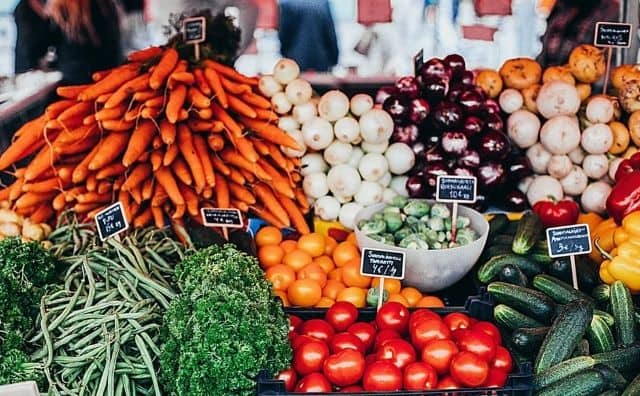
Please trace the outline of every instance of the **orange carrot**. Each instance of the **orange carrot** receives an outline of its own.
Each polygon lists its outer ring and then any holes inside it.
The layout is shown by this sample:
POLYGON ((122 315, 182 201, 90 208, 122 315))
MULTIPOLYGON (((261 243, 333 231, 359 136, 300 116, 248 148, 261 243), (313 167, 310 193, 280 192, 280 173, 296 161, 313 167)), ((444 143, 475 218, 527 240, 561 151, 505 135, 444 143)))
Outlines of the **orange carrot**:
POLYGON ((279 193, 289 198, 294 198, 295 196, 293 189, 291 187, 287 178, 281 174, 270 164, 264 159, 260 159, 258 162, 262 168, 270 175, 272 179, 271 184, 274 189, 279 193))
POLYGON ((52 168, 55 162, 59 156, 50 148, 53 146, 46 145, 31 161, 27 167, 24 175, 25 181, 29 181, 34 180, 50 168, 52 168))
POLYGON ((91 86, 93 84, 86 84, 82 85, 78 85, 62 86, 56 88, 56 94, 62 98, 71 99, 77 99, 79 94, 81 93, 91 86))
POLYGON ((163 107, 165 102, 165 98, 163 95, 159 95, 145 101, 144 104, 145 107, 163 107))
POLYGON ((189 87, 189 95, 190 101, 195 107, 203 109, 205 108, 209 108, 211 104, 211 100, 199 89, 196 87, 189 87))
POLYGON ((52 202, 52 206, 54 210, 59 211, 57 210, 62 210, 65 206, 66 205, 65 194, 64 192, 60 192, 59 194, 55 196, 52 202))
POLYGON ((300 234, 305 235, 310 233, 310 229, 303 214, 300 209, 293 200, 287 197, 281 195, 277 197, 282 205, 286 211, 293 225, 300 234))
POLYGON ((228 208, 230 203, 230 196, 228 185, 226 179, 219 174, 216 174, 216 186, 215 191, 216 199, 216 203, 219 208, 228 208))
POLYGON ((153 122, 147 120, 140 122, 131 135, 125 153, 124 153, 122 162, 125 167, 128 167, 134 163, 147 148, 151 142, 155 131, 155 126, 153 122))
POLYGON ((240 200, 248 204, 252 205, 256 203, 256 200, 253 194, 242 186, 238 184, 232 182, 228 184, 231 195, 240 200))
POLYGON ((193 143, 192 134, 188 127, 184 124, 178 124, 178 144, 182 155, 189 167, 193 176, 193 180, 198 193, 206 186, 206 181, 202 164, 198 156, 193 143))
POLYGON ((193 71, 195 77, 196 83, 197 86, 202 93, 208 97, 211 96, 212 92, 210 87, 205 78, 203 70, 200 68, 195 68, 193 71))
POLYGON ((78 102, 75 100, 59 100, 47 106, 45 110, 45 114, 48 119, 54 119, 58 117, 61 113, 70 107, 76 104, 78 102))
POLYGON ((192 185, 193 181, 190 170, 186 164, 182 159, 183 158, 178 157, 173 161, 171 165, 171 169, 177 178, 183 183, 187 185, 192 185))
POLYGON ((181 83, 190 86, 195 83, 195 76, 191 72, 183 71, 181 72, 173 72, 169 77, 168 84, 170 88, 174 84, 181 83))
POLYGON ((304 213, 306 213, 309 209, 309 204, 305 193, 303 189, 299 188, 298 188, 294 191, 296 200, 298 206, 302 208, 304 213))
POLYGON ((9 195, 11 188, 9 187, 11 186, 0 189, 0 200, 4 201, 9 199, 9 195))
POLYGON ((65 192, 65 201, 68 203, 75 201, 78 195, 85 193, 86 193, 87 189, 83 186, 79 186, 73 188, 66 191, 65 192))
POLYGON ((155 150, 151 153, 150 160, 152 168, 153 171, 157 170, 162 164, 163 157, 164 155, 163 151, 159 150, 155 150))
POLYGON ((143 183, 141 192, 143 201, 146 201, 151 199, 153 195, 154 187, 154 180, 153 178, 149 178, 143 183))
POLYGON ((102 168, 97 172, 96 177, 97 180, 103 180, 111 177, 120 175, 124 173, 127 168, 119 162, 115 162, 102 168))
POLYGON ((270 101, 262 96, 251 92, 247 92, 241 95, 242 100, 249 104, 262 109, 267 110, 271 109, 272 106, 270 101))
POLYGON ((19 199, 15 203, 15 208, 19 209, 34 206, 46 201, 50 201, 57 195, 57 191, 50 191, 45 193, 40 193, 28 192, 21 195, 19 199))
POLYGON ((208 186, 213 187, 215 186, 215 176, 213 166, 211 162, 208 149, 207 144, 202 136, 197 135, 193 135, 192 137, 195 150, 198 157, 202 166, 206 183, 208 186))
POLYGON ((143 211, 141 213, 137 214, 133 222, 133 226, 137 228, 141 228, 146 226, 151 223, 153 219, 153 215, 150 206, 143 211))
POLYGON ((247 212, 249 211, 249 205, 246 203, 242 201, 236 200, 232 200, 231 202, 231 206, 237 208, 241 211, 246 213, 247 212))
POLYGON ((9 188, 10 189, 9 194, 9 199, 10 201, 14 201, 19 198, 22 193, 22 186, 24 185, 25 181, 23 177, 19 177, 19 178, 15 180, 9 188))
POLYGON ((242 135, 242 129, 240 125, 221 107, 216 104, 217 103, 212 103, 211 107, 213 114, 218 120, 223 122, 225 126, 233 135, 238 137, 242 135))
POLYGON ((94 147, 99 141, 99 136, 96 134, 90 134, 84 138, 72 143, 62 144, 54 144, 54 150, 57 155, 70 155, 82 153, 88 151, 94 147))
POLYGON ((251 206, 250 209, 257 215, 262 219, 274 226, 281 229, 289 227, 288 225, 282 222, 275 216, 270 212, 263 207, 251 206))
POLYGON ((230 168, 230 173, 228 176, 229 179, 234 182, 240 185, 244 185, 246 181, 246 180, 242 173, 234 168, 230 168))
POLYGON ((143 102, 150 99, 160 95, 162 94, 161 92, 154 90, 147 89, 147 90, 136 92, 133 95, 133 100, 137 102, 143 102))
POLYGON ((262 180, 271 181, 271 176, 267 173, 256 163, 252 163, 250 162, 240 155, 229 149, 224 149, 220 154, 222 159, 228 163, 238 167, 252 173, 257 177, 262 180))
POLYGON ((226 93, 223 88, 219 77, 216 71, 210 68, 204 68, 204 76, 207 82, 214 94, 214 96, 219 104, 226 109, 228 106, 228 99, 226 93))
POLYGON ((130 109, 125 113, 123 117, 124 121, 131 122, 135 122, 141 115, 142 110, 148 108, 143 105, 137 105, 130 109))
POLYGON ((287 166, 287 161, 286 159, 280 150, 280 148, 273 144, 269 144, 269 154, 277 166, 286 171, 288 171, 287 166))
POLYGON ((118 133, 111 133, 96 146, 97 150, 92 157, 88 166, 88 170, 97 170, 110 163, 123 153, 127 146, 129 139, 128 134, 118 133))
POLYGON ((91 114, 83 118, 83 125, 94 125, 96 122, 95 114, 91 114))
POLYGON ((123 119, 119 120, 108 120, 100 122, 100 126, 105 130, 116 132, 130 131, 135 125, 135 123, 126 121, 123 119))
POLYGON ((100 104, 104 104, 110 98, 111 94, 112 93, 108 93, 98 96, 95 100, 95 102, 100 104))
POLYGON ((169 166, 175 159, 178 155, 179 153, 179 149, 178 144, 172 144, 168 146, 163 158, 162 162, 164 166, 169 166))
POLYGON ((156 46, 152 46, 146 48, 134 51, 128 54, 127 57, 128 61, 133 62, 140 62, 144 63, 149 61, 161 55, 163 51, 162 48, 156 46))
POLYGON ((138 185, 142 183, 151 176, 152 172, 151 166, 147 163, 141 163, 134 168, 126 178, 125 183, 121 187, 122 190, 127 191, 131 188, 138 185))
POLYGON ((261 120, 255 120, 241 116, 240 119, 243 124, 262 138, 276 144, 291 148, 296 150, 300 149, 295 140, 281 129, 274 125, 261 120))
POLYGON ((93 203, 91 202, 102 203, 109 202, 111 199, 111 193, 99 194, 96 192, 86 192, 88 193, 77 195, 77 203, 93 203))
POLYGON ((185 110, 187 109, 181 108, 178 117, 178 121, 184 121, 188 119, 189 117, 189 111, 185 110))
POLYGON ((211 153, 210 158, 215 170, 221 173, 226 176, 227 176, 231 173, 230 169, 215 153, 211 153))
POLYGON ((181 193, 186 203, 186 209, 188 213, 192 216, 198 216, 199 212, 199 202, 198 197, 194 191, 189 187, 181 183, 178 184, 181 193))
POLYGON ((272 192, 270 188, 266 185, 262 183, 258 183, 253 186, 253 190, 256 195, 268 210, 280 221, 288 226, 290 225, 290 221, 286 211, 272 192))
POLYGON ((256 150, 260 155, 265 156, 269 155, 269 147, 266 143, 262 141, 257 139, 251 138, 251 140, 256 150))
POLYGON ((152 207, 160 207, 168 198, 168 194, 167 196, 166 192, 160 183, 155 183, 153 196, 152 197, 151 203, 152 207))
POLYGON ((5 169, 20 160, 28 156, 38 149, 37 143, 44 140, 44 128, 46 121, 44 115, 28 122, 19 129, 17 139, 13 141, 9 147, 0 156, 0 170, 5 169))
POLYGON ((255 111, 257 115, 256 119, 257 118, 261 120, 270 121, 276 122, 277 121, 279 117, 278 116, 274 111, 266 109, 256 108, 255 111))
POLYGON ((247 182, 252 183, 256 181, 256 179, 255 175, 251 172, 247 170, 241 168, 237 168, 239 169, 235 169, 246 179, 247 182))
POLYGON ((161 208, 151 206, 151 211, 152 213, 155 226, 160 229, 164 228, 165 224, 164 218, 164 214, 161 208))
POLYGON ((96 178, 96 174, 95 173, 91 173, 88 177, 85 183, 85 184, 87 191, 92 192, 96 191, 98 183, 96 178))
POLYGON ((212 68, 221 75, 226 77, 237 82, 247 84, 253 86, 258 85, 258 80, 255 78, 251 78, 243 75, 231 67, 223 65, 214 61, 206 60, 202 63, 208 68, 212 68))
POLYGON ((240 99, 230 94, 228 97, 229 108, 238 114, 248 117, 253 119, 257 117, 257 114, 255 110, 240 99))
MULTIPOLYGON (((213 116, 213 111, 209 108, 199 109, 197 108, 193 110, 201 120, 210 120, 213 116)), ((220 132, 223 128, 224 127, 222 123, 218 121, 214 121, 214 124, 221 124, 218 126, 212 126, 212 131, 216 128, 220 128, 220 132)))
POLYGON ((113 108, 121 104, 131 95, 135 92, 143 90, 147 88, 149 84, 150 77, 148 73, 145 73, 130 80, 118 87, 115 91, 110 97, 104 104, 105 109, 113 108))
POLYGON ((131 205, 131 199, 130 194, 124 191, 120 190, 118 194, 118 200, 122 205, 125 213, 125 217, 128 223, 132 222, 131 205))
POLYGON ((138 64, 129 64, 125 67, 117 68, 108 75, 81 92, 78 96, 78 100, 83 101, 90 101, 103 94, 113 92, 118 88, 128 81, 134 78, 138 75, 140 69, 138 64))
POLYGON ((191 119, 188 122, 189 129, 194 132, 208 132, 212 129, 213 125, 213 122, 209 121, 191 119))
POLYGON ((132 201, 130 204, 130 210, 131 216, 134 220, 141 207, 139 203, 137 202, 135 202, 135 198, 133 203, 132 201))
POLYGON ((223 137, 219 135, 210 134, 207 138, 207 143, 210 148, 214 151, 219 151, 223 149, 225 144, 225 141, 223 137))
POLYGON ((160 135, 163 142, 167 145, 171 145, 174 143, 176 135, 176 126, 164 119, 159 123, 160 135))
POLYGON ((165 167, 162 167, 155 173, 156 179, 166 192, 170 200, 176 205, 184 205, 185 201, 180 192, 175 179, 169 169, 165 167))
POLYGON ((152 146, 154 150, 160 149, 164 144, 162 141, 160 136, 156 134, 153 138, 152 142, 152 146))
MULTIPOLYGON (((40 181, 31 183, 27 183, 22 186, 22 191, 26 192, 45 193, 53 190, 60 189, 64 188, 63 182, 60 178, 56 177, 52 177, 45 180, 40 181)), ((67 187, 70 183, 66 182, 67 187)))
POLYGON ((92 79, 95 83, 96 82, 102 79, 108 75, 111 71, 110 69, 106 70, 102 70, 92 73, 92 79))
POLYGON ((46 222, 54 216, 54 211, 49 203, 45 202, 39 206, 37 210, 31 214, 30 219, 32 222, 38 224, 46 222))
POLYGON ((206 187, 203 191, 201 195, 202 195, 202 197, 206 199, 210 199, 213 195, 213 189, 210 187, 206 187))
POLYGON ((251 92, 251 87, 246 84, 239 84, 231 81, 226 78, 219 76, 220 80, 225 91, 231 94, 236 95, 240 95, 244 93, 251 92))
POLYGON ((260 157, 250 140, 242 137, 243 138, 239 138, 231 139, 235 146, 238 151, 244 158, 253 163, 257 161, 260 157))
POLYGON ((96 191, 100 194, 102 194, 113 191, 113 183, 109 182, 110 181, 103 180, 98 183, 97 189, 96 191))
POLYGON ((101 203, 91 202, 89 203, 78 203, 74 205, 73 210, 77 213, 87 213, 93 211, 93 210, 102 207, 101 203))
POLYGON ((170 123, 175 124, 178 120, 180 111, 185 101, 187 93, 187 89, 185 85, 179 83, 174 89, 170 91, 169 96, 167 103, 165 112, 167 119, 170 123))
POLYGON ((139 156, 136 162, 146 162, 148 161, 150 156, 150 152, 149 151, 145 151, 139 156))
POLYGON ((174 213, 171 216, 172 219, 181 219, 184 217, 185 213, 186 205, 177 205, 176 204, 174 213))
POLYGON ((177 64, 179 59, 179 55, 177 51, 173 48, 169 48, 164 51, 159 62, 156 66, 151 75, 149 82, 149 86, 153 89, 158 89, 162 86, 177 64))
POLYGON ((293 172, 289 175, 291 176, 291 180, 295 183, 302 181, 302 178, 300 174, 296 172, 293 172))
MULTIPOLYGON (((139 185, 137 185, 128 190, 129 193, 138 205, 142 203, 142 192, 141 194, 142 187, 139 185)), ((135 213, 134 209, 133 211, 132 209, 132 213, 135 213)))

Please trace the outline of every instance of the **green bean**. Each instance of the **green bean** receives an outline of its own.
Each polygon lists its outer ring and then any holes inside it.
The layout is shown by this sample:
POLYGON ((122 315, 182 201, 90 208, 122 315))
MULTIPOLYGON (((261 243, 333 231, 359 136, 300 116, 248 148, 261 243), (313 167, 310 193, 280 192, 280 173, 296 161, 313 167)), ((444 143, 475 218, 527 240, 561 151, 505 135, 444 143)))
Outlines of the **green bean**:
POLYGON ((126 374, 121 375, 121 379, 123 383, 124 390, 124 394, 127 396, 132 396, 131 391, 131 384, 129 378, 126 374))
POLYGON ((78 288, 67 305, 65 307, 61 314, 54 320, 49 324, 48 329, 49 331, 53 331, 56 327, 62 323, 62 322, 69 314, 74 307, 82 290, 82 286, 84 285, 84 281, 83 281, 80 288, 78 288))
POLYGON ((96 394, 100 395, 104 395, 104 391, 107 385, 107 381, 110 373, 111 372, 110 367, 112 357, 111 344, 108 339, 107 329, 103 324, 103 333, 105 338, 106 348, 106 354, 105 363, 106 365, 104 369, 97 389, 96 394))
POLYGON ((159 385, 155 373, 155 369, 150 355, 145 345, 144 339, 140 335, 134 336, 135 343, 139 350, 143 360, 148 367, 156 394, 159 395, 160 391, 159 385))
POLYGON ((53 344, 51 338, 51 334, 49 333, 47 321, 48 319, 48 315, 45 310, 45 306, 44 299, 41 300, 40 308, 41 322, 40 320, 41 329, 44 338, 47 354, 46 353, 45 367, 50 367, 53 359, 53 344))
POLYGON ((163 259, 160 255, 153 250, 146 246, 145 251, 153 262, 157 264, 158 264, 159 267, 164 268, 171 270, 173 270, 173 268, 169 265, 167 261, 163 259))
POLYGON ((117 339, 115 342, 113 354, 112 358, 109 364, 109 369, 104 371, 108 372, 107 389, 107 396, 114 396, 114 382, 116 362, 120 351, 120 345, 117 339))
POLYGON ((88 368, 84 374, 80 386, 79 396, 83 395, 87 388, 92 374, 97 368, 97 362, 94 361, 94 362, 90 364, 88 368))
POLYGON ((119 379, 116 385, 115 391, 115 395, 118 396, 124 395, 123 394, 124 386, 124 382, 120 379, 119 379))
POLYGON ((83 266, 85 272, 85 276, 88 280, 89 283, 87 299, 85 303, 85 309, 92 305, 94 300, 96 291, 95 280, 93 276, 93 272, 88 264, 88 260, 85 255, 83 266))

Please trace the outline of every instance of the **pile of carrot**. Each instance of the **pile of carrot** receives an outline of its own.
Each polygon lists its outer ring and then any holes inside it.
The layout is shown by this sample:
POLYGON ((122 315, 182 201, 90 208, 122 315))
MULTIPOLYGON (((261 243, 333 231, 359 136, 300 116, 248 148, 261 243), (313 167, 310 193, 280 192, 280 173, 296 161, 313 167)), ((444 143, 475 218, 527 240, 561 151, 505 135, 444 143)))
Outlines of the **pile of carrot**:
POLYGON ((157 227, 165 227, 167 219, 179 225, 186 215, 201 223, 200 209, 204 207, 237 208, 244 212, 251 212, 279 228, 293 227, 302 233, 310 232, 303 215, 310 209, 300 185, 297 159, 285 157, 280 147, 298 149, 296 141, 276 126, 278 118, 269 101, 257 91, 257 79, 248 77, 227 66, 208 60, 193 64, 181 59, 174 48, 151 47, 131 54, 126 64, 113 69, 94 73, 92 84, 60 87, 56 91, 60 99, 47 107, 43 115, 27 123, 17 132, 11 145, 0 157, 0 170, 5 170, 21 160, 33 155, 27 166, 13 169, 14 183, 0 191, 0 200, 10 200, 15 210, 37 223, 52 221, 65 210, 70 208, 89 219, 115 201, 121 201, 130 224, 140 228, 154 222, 157 227))

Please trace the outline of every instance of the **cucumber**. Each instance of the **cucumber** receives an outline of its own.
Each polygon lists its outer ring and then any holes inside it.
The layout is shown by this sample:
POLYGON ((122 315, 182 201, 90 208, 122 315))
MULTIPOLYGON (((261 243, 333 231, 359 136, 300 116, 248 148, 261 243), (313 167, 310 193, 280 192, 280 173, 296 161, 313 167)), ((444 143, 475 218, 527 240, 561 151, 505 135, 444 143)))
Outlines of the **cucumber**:
POLYGON ((510 222, 507 216, 503 213, 495 214, 489 222, 489 235, 488 233, 490 239, 495 235, 500 233, 510 222))
POLYGON ((546 265, 550 264, 553 260, 554 259, 549 256, 547 251, 541 251, 537 249, 533 249, 528 255, 529 258, 534 261, 541 264, 546 264, 546 265))
POLYGON ((624 372, 631 370, 637 370, 638 365, 640 365, 640 345, 635 345, 626 347, 608 352, 598 353, 591 356, 599 363, 605 364, 619 371, 624 372))
POLYGON ((516 265, 508 264, 503 267, 499 274, 499 279, 500 281, 520 286, 525 287, 527 286, 528 280, 526 276, 516 265))
POLYGON ((592 295, 595 300, 596 301, 603 304, 608 302, 610 298, 610 286, 606 284, 602 284, 597 286, 592 290, 592 295))
POLYGON ((578 343, 571 355, 572 358, 582 356, 589 356, 590 354, 590 346, 588 340, 583 338, 578 343))
POLYGON ((512 331, 519 328, 532 328, 543 327, 543 324, 531 318, 504 304, 500 304, 494 307, 494 317, 497 323, 504 328, 512 331))
POLYGON ((541 391, 537 393, 537 396, 596 396, 606 389, 606 382, 603 375, 598 370, 592 369, 588 369, 579 372, 569 377, 557 382, 550 386, 542 389, 541 391))
POLYGON ((603 364, 597 364, 594 368, 602 374, 608 386, 609 387, 618 390, 624 390, 628 383, 628 381, 623 377, 621 373, 607 365, 603 364))
POLYGON ((624 346, 633 344, 635 341, 635 327, 633 302, 629 291, 622 281, 616 281, 611 285, 610 292, 610 297, 613 317, 615 322, 614 326, 616 331, 617 341, 620 345, 624 346))
POLYGON ((519 224, 519 221, 510 221, 509 223, 502 231, 503 234, 511 235, 515 235, 516 232, 519 224))
POLYGON ((535 250, 540 252, 544 252, 548 254, 548 243, 546 239, 540 239, 536 244, 534 248, 535 250))
POLYGON ((525 257, 512 254, 502 254, 504 255, 495 256, 491 258, 483 264, 482 264, 478 270, 477 276, 480 282, 485 283, 489 283, 498 276, 501 270, 505 265, 510 264, 516 265, 523 273, 529 277, 532 277, 543 272, 542 266, 540 264, 525 257))
POLYGON ((640 395, 640 374, 638 374, 631 382, 626 388, 622 394, 622 396, 635 396, 640 395))
POLYGON ((514 236, 511 234, 498 234, 493 237, 491 241, 492 245, 511 245, 513 242, 514 236))
POLYGON ((517 254, 525 255, 533 248, 540 238, 543 230, 543 225, 539 216, 532 212, 526 212, 518 223, 518 226, 513 239, 512 247, 512 251, 517 254))
POLYGON ((511 345, 513 349, 529 357, 533 357, 539 349, 550 327, 546 327, 528 328, 519 328, 514 331, 511 336, 511 345))
POLYGON ((556 306, 552 299, 543 293, 535 290, 503 282, 493 282, 487 286, 488 293, 499 303, 507 304, 520 312, 544 323, 550 323, 551 319, 555 313, 556 306))
POLYGON ((542 389, 584 370, 594 367, 597 363, 591 356, 579 356, 560 363, 534 376, 533 384, 534 390, 542 389))
POLYGON ((587 332, 587 338, 593 353, 599 353, 611 351, 615 348, 615 340, 610 328, 602 317, 594 314, 587 332))
POLYGON ((534 364, 534 373, 539 373, 566 359, 571 355, 585 333, 592 319, 593 313, 593 308, 591 304, 583 300, 577 300, 565 305, 559 312, 543 342, 534 364))
MULTIPOLYGON (((599 274, 594 265, 592 265, 589 261, 582 258, 582 256, 576 256, 576 267, 578 278, 578 284, 581 291, 588 293, 596 286, 600 284, 599 274)), ((570 260, 568 257, 561 257, 553 260, 547 267, 547 273, 569 284, 572 284, 572 274, 570 260)))
POLYGON ((498 244, 496 245, 492 245, 486 249, 485 250, 482 256, 484 260, 487 260, 493 257, 508 254, 512 253, 511 252, 511 245, 498 244))
POLYGON ((550 297, 557 303, 564 304, 579 299, 583 299, 592 302, 594 301, 591 297, 580 291, 575 289, 570 285, 552 276, 541 274, 534 277, 532 283, 533 287, 550 297))
POLYGON ((609 313, 605 311, 594 309, 594 316, 599 316, 611 329, 614 325, 615 321, 613 316, 609 313))

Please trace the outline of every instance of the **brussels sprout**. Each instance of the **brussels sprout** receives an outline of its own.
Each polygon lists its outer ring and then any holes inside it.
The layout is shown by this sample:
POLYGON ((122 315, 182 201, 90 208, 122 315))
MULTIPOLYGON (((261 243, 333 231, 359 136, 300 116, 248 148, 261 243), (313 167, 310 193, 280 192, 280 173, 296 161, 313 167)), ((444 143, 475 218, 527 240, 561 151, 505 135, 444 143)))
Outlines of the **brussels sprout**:
POLYGON ((396 207, 401 209, 402 208, 408 203, 408 199, 405 197, 400 195, 396 195, 391 201, 390 204, 391 206, 396 207))
POLYGON ((467 217, 463 216, 459 216, 458 218, 457 216, 456 227, 459 229, 465 228, 470 226, 471 222, 471 220, 467 217))
POLYGON ((417 224, 421 223, 420 219, 417 217, 409 215, 410 216, 406 216, 405 221, 405 225, 410 227, 417 224))
POLYGON ((414 224, 410 227, 413 231, 415 233, 424 233, 428 231, 430 229, 429 228, 426 223, 424 223, 420 221, 420 222, 414 224))
POLYGON ((386 243, 386 240, 384 236, 380 234, 369 234, 368 237, 375 241, 382 243, 386 243))
POLYGON ((442 243, 438 242, 434 242, 433 244, 430 244, 431 249, 436 249, 436 250, 440 249, 444 248, 443 247, 442 243))
MULTIPOLYGON (((367 292, 366 300, 367 304, 368 305, 373 306, 377 306, 380 293, 379 292, 379 288, 370 288, 367 292)), ((383 290, 383 303, 387 301, 389 296, 389 294, 387 290, 383 290)))
POLYGON ((446 239, 446 233, 443 231, 439 231, 437 235, 437 241, 440 242, 444 242, 446 239))
POLYGON ((435 231, 443 231, 445 228, 443 219, 439 217, 431 217, 428 223, 428 227, 435 231))
POLYGON ((430 221, 430 217, 427 213, 427 215, 421 216, 419 220, 424 223, 428 223, 429 219, 430 221))
POLYGON ((383 237, 385 241, 384 243, 394 246, 395 246, 395 238, 393 234, 389 233, 385 233, 381 235, 383 237))
POLYGON ((471 238, 470 235, 464 234, 462 235, 456 235, 456 243, 460 245, 461 246, 467 245, 471 243, 475 240, 475 238, 471 238))
POLYGON ((358 226, 361 232, 362 232, 366 235, 379 234, 385 232, 386 228, 386 222, 382 219, 375 219, 377 220, 372 220, 360 222, 358 226))
POLYGON ((384 213, 383 217, 386 224, 386 231, 390 232, 394 232, 400 229, 403 225, 403 221, 399 213, 384 213))
POLYGON ((444 227, 445 230, 450 231, 452 228, 452 222, 451 218, 447 217, 448 218, 443 219, 444 227))
POLYGON ((452 215, 449 209, 445 204, 437 203, 433 205, 433 206, 430 213, 432 217, 448 218, 452 215))
POLYGON ((401 240, 398 246, 409 249, 429 249, 428 243, 421 239, 418 234, 411 234, 401 240))
POLYGON ((452 237, 452 232, 450 231, 446 231, 445 236, 445 237, 447 241, 451 241, 452 237))
POLYGON ((427 231, 423 233, 426 241, 428 242, 430 246, 437 242, 438 234, 438 232, 434 230, 428 229, 427 231))
POLYGON ((459 241, 459 238, 462 237, 469 240, 471 242, 477 239, 478 237, 477 233, 472 229, 467 227, 468 228, 464 228, 457 230, 456 237, 456 241, 459 241))
POLYGON ((409 202, 404 206, 403 211, 405 214, 419 218, 428 214, 429 214, 429 205, 425 201, 413 200, 409 200, 409 202))
POLYGON ((383 214, 394 213, 400 214, 401 212, 400 208, 392 206, 388 206, 384 208, 382 212, 383 214))
POLYGON ((373 215, 370 220, 383 220, 384 218, 383 213, 377 213, 373 215))

